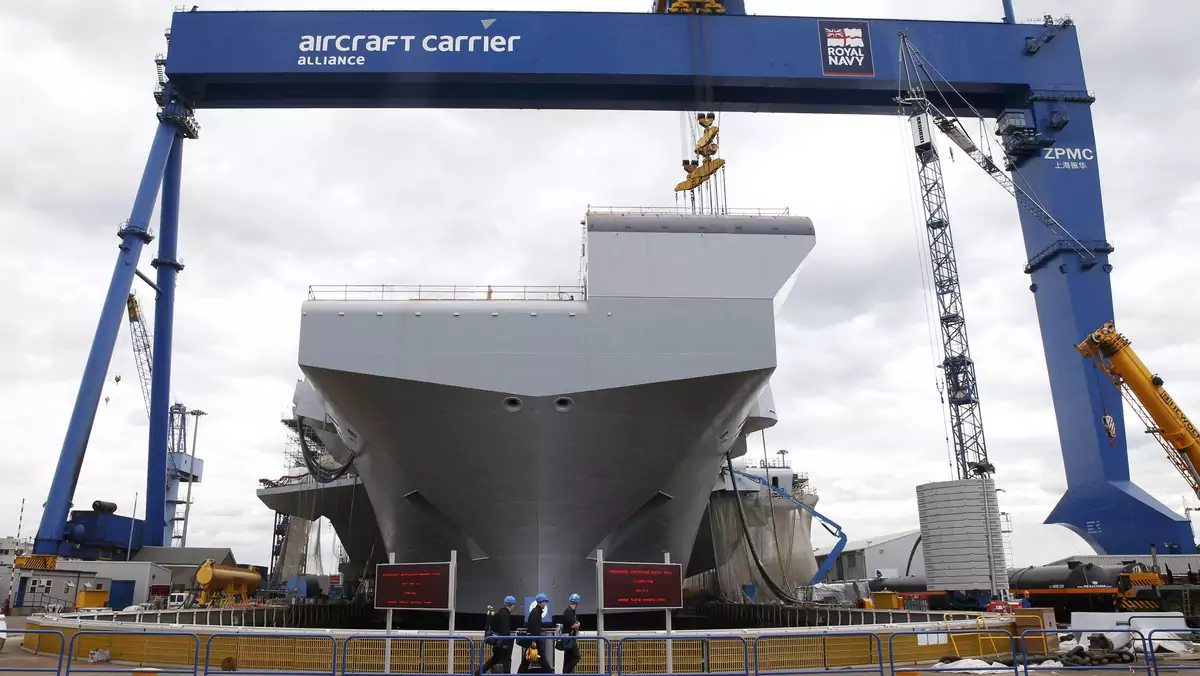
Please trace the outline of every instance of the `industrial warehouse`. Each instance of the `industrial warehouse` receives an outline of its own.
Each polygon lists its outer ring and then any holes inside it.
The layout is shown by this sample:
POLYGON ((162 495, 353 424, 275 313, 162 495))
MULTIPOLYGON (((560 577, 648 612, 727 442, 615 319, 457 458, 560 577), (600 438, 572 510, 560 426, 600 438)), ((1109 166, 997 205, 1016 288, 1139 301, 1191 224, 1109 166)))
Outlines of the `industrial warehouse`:
MULTIPOLYGON (((583 0, 556 9, 189 6, 110 19, 141 52, 148 22, 164 23, 158 54, 145 54, 147 154, 109 167, 87 213, 111 213, 120 181, 137 187, 119 220, 116 267, 89 247, 71 255, 107 291, 54 296, 66 316, 29 320, 20 335, 61 335, 76 362, 62 446, 27 445, 57 462, 9 482, 3 509, 15 535, 0 543, 0 670, 158 669, 185 673, 499 673, 778 674, 854 672, 1187 668, 1200 633, 1200 559, 1190 517, 1200 503, 1200 434, 1185 413, 1193 397, 1182 327, 1163 330, 1159 302, 1171 268, 1118 277, 1113 264, 1139 258, 1146 226, 1110 204, 1149 198, 1118 182, 1101 201, 1100 163, 1121 106, 1088 20, 1015 9, 1013 0, 980 0, 967 19, 782 16, 765 0, 583 0), (834 151, 822 133, 784 140, 770 126, 826 118, 890 122, 901 149, 834 151), (912 220, 897 236, 875 224, 912 220), (911 251, 890 269, 896 242, 911 251)), ((30 213, 48 213, 33 171, 19 179, 30 213)), ((51 17, 32 7, 0 11, 0 28, 51 17)), ((54 165, 64 172, 94 159, 81 149, 54 165)))

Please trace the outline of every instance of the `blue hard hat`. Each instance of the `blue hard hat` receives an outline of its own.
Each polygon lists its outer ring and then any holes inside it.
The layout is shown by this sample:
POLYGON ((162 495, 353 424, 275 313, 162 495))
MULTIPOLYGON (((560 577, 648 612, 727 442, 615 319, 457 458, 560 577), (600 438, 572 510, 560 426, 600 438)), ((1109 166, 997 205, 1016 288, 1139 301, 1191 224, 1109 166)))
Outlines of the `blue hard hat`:
POLYGON ((510 595, 504 598, 504 605, 514 605, 516 602, 516 598, 510 595))
POLYGON ((572 593, 567 600, 571 603, 581 603, 581 596, 576 593, 572 593))
POLYGON ((545 602, 550 600, 545 594, 540 593, 536 595, 535 600, 537 602, 545 602))

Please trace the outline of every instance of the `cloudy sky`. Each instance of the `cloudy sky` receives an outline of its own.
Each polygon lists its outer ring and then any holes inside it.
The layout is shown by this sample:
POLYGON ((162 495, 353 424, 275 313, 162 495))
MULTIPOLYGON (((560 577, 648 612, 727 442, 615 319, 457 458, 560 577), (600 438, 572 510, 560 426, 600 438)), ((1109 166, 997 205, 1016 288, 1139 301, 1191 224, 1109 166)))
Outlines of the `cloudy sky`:
MULTIPOLYGON (((281 476, 285 435, 278 419, 288 410, 295 380, 299 306, 310 283, 572 284, 578 271, 578 222, 587 205, 669 205, 679 170, 679 117, 675 113, 373 111, 201 111, 202 138, 186 147, 176 333, 174 392, 183 403, 209 412, 198 433, 207 476, 194 495, 192 545, 231 545, 240 562, 267 564, 272 515, 255 497, 258 478, 281 476)), ((784 206, 815 219, 819 239, 780 318, 774 390, 781 422, 767 433, 768 450, 786 449, 819 489, 822 507, 856 539, 916 527, 915 484, 951 477, 921 281, 923 236, 914 226, 912 159, 900 121, 892 117, 726 115, 721 126, 732 206, 784 206)), ((153 63, 175 0, 7 0, 0 4, 0 220, 9 236, 0 258, 8 289, 0 297, 0 417, 8 440, 0 457, 0 535, 16 532, 18 504, 26 499, 23 534, 35 532, 116 253, 115 229, 128 212, 154 128, 153 63)), ((1191 150, 1200 121, 1200 48, 1190 39, 1200 25, 1200 4, 1183 1, 1016 0, 1019 19, 1070 13, 1079 26, 1095 112, 1109 239, 1117 246, 1112 277, 1119 324, 1185 408, 1200 411, 1200 346, 1190 329, 1200 321, 1193 261, 1200 244, 1200 179, 1191 150), (1170 17, 1171 31, 1158 23, 1149 49, 1138 22, 1153 14, 1170 17)), ((961 157, 944 166, 991 458, 998 468, 1003 507, 1013 515, 1016 563, 1033 564, 1087 550, 1079 537, 1041 522, 1066 487, 1015 205, 1001 189, 961 157)), ((111 499, 127 514, 144 483, 147 423, 126 328, 121 331, 76 496, 76 505, 111 499)), ((746 0, 755 13, 977 20, 998 19, 1001 0, 746 0)), ((221 0, 201 9, 313 8, 645 10, 649 0, 221 0)), ((1173 508, 1182 509, 1188 489, 1150 438, 1135 432, 1130 455, 1133 479, 1173 508)), ((137 290, 147 306, 154 295, 139 283, 137 290)))

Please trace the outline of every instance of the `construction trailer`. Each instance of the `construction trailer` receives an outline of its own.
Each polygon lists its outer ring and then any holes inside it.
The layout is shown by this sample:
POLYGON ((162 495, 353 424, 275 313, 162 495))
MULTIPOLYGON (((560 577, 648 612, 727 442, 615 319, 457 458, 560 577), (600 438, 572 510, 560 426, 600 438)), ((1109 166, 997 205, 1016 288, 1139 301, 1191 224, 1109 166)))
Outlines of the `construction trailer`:
POLYGON ((172 572, 164 566, 142 561, 76 561, 59 559, 56 565, 56 570, 69 571, 92 571, 99 577, 111 580, 108 607, 118 611, 128 606, 152 602, 152 588, 166 588, 171 584, 172 572))
MULTIPOLYGON (((919 529, 857 540, 848 542, 837 561, 823 582, 869 580, 877 577, 892 578, 910 575, 924 575, 924 560, 919 542, 921 533, 919 529)), ((826 546, 814 549, 818 564, 823 563, 833 546, 826 546)))
POLYGON ((70 611, 76 608, 78 593, 85 590, 110 589, 110 580, 100 577, 92 570, 69 570, 53 568, 22 568, 18 567, 15 576, 9 614, 18 616, 49 612, 70 611))

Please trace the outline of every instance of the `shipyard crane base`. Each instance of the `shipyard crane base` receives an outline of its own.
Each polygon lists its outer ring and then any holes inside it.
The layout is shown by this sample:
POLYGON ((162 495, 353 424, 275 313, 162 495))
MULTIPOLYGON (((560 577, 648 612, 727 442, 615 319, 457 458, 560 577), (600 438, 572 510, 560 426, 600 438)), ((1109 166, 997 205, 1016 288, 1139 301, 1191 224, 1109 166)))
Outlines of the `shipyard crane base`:
POLYGON ((195 113, 208 108, 418 108, 695 110, 700 96, 705 110, 894 115, 901 76, 896 58, 903 34, 970 105, 946 114, 997 117, 1006 156, 995 164, 1015 167, 1012 183, 1035 197, 1062 228, 1055 231, 1028 209, 1019 210, 1027 260, 1012 262, 1015 274, 1024 265, 1039 319, 1068 487, 1047 521, 1069 527, 1102 554, 1131 554, 1176 545, 1183 554, 1195 552, 1187 522, 1130 481, 1122 411, 1112 410, 1118 443, 1109 444, 1098 380, 1073 348, 1079 337, 1114 319, 1109 258, 1100 191, 1099 160, 1076 26, 1068 23, 1016 24, 1008 2, 1003 23, 747 16, 742 0, 722 0, 724 13, 666 12, 667 2, 655 5, 664 13, 453 11, 176 11, 171 22, 168 55, 158 58, 157 127, 128 221, 119 230, 121 245, 35 543, 36 553, 55 554, 71 550, 63 531, 125 305, 160 188, 163 196, 158 233, 156 319, 147 490, 147 546, 162 538, 173 311, 183 141, 200 136, 195 113))

